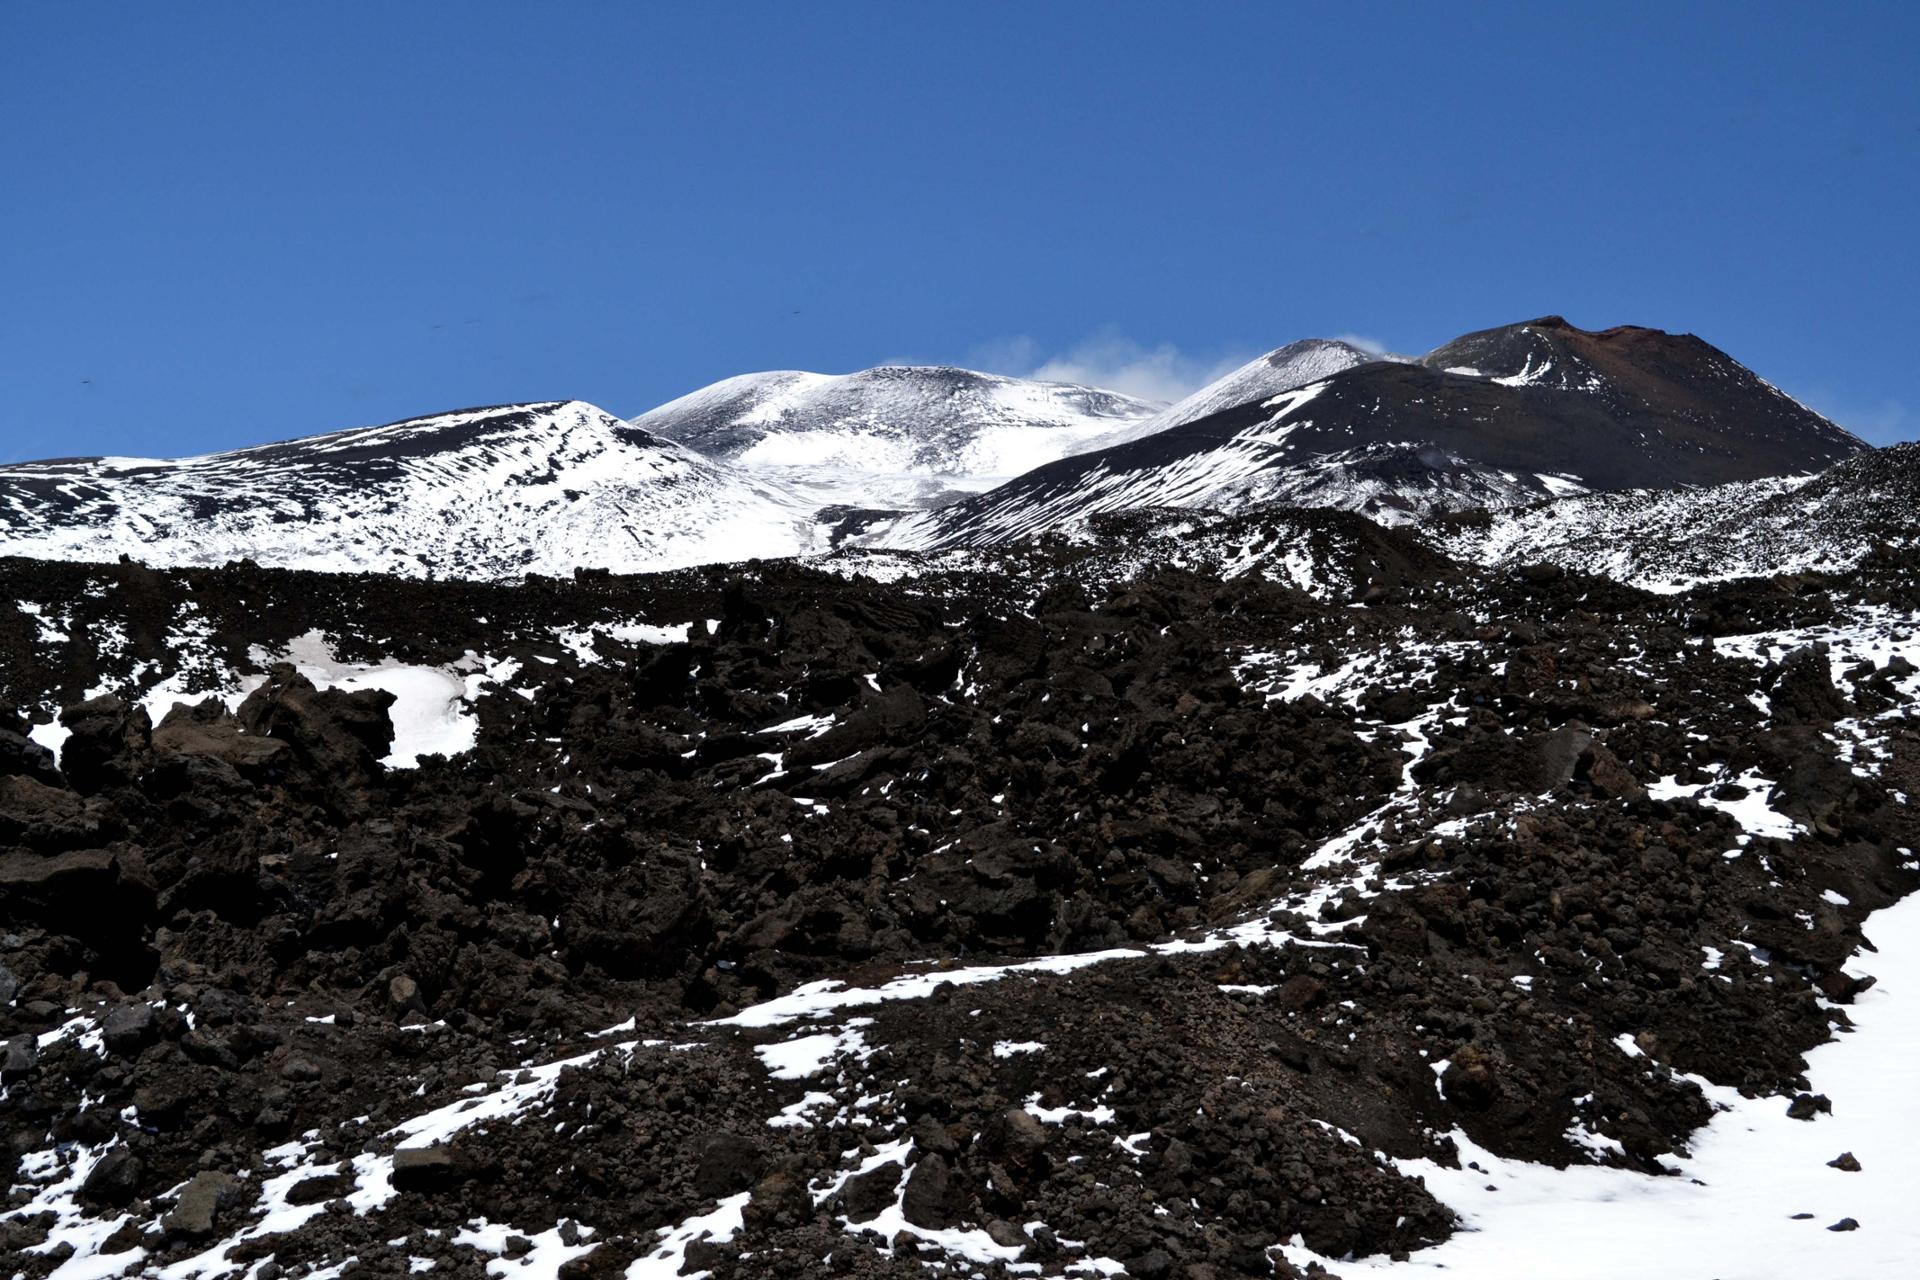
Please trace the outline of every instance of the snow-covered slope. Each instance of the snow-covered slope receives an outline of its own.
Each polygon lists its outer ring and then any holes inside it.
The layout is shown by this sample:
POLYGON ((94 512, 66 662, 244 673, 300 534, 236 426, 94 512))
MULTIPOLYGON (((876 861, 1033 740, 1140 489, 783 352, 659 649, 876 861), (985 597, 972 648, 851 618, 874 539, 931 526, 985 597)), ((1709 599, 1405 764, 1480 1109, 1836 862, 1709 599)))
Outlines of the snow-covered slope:
POLYGON ((1920 545, 1920 444, 1903 444, 1855 456, 1814 477, 1785 477, 1666 491, 1639 490, 1581 495, 1551 503, 1429 522, 1420 532, 1454 558, 1495 566, 1547 561, 1657 591, 1681 590, 1702 582, 1813 571, 1839 571, 1856 565, 1879 545, 1920 545))
POLYGON ((983 545, 1077 525, 1097 514, 1159 507, 1235 512, 1263 504, 1326 507, 1362 513, 1389 525, 1408 522, 1424 511, 1450 511, 1537 501, 1580 486, 1560 476, 1494 469, 1464 460, 1439 445, 1417 442, 1379 442, 1326 451, 1295 436, 1315 425, 1314 404, 1328 384, 1318 383, 1265 401, 1260 418, 1245 427, 1192 439, 1180 429, 1097 454, 1066 460, 991 492, 937 511, 917 513, 878 527, 858 541, 877 546, 908 548, 983 545))
POLYGON ((863 538, 874 545, 905 547, 980 545, 1068 525, 1094 514, 1150 506, 1199 507, 1230 511, 1273 500, 1338 507, 1397 523, 1435 512, 1517 505, 1581 491, 1713 484, 1819 471, 1866 448, 1858 439, 1787 397, 1698 338, 1633 327, 1588 333, 1551 317, 1463 338, 1420 361, 1357 364, 1319 382, 1099 451, 1063 459, 980 496, 871 529, 863 538))
POLYGON ((1112 392, 1077 385, 1023 380, 947 367, 883 366, 845 375, 782 371, 748 374, 721 381, 632 419, 632 424, 713 458, 741 465, 799 489, 822 506, 915 507, 939 504, 965 492, 978 492, 1064 455, 1119 426, 1147 419, 1162 406, 1112 392))
POLYGON ((1376 355, 1343 341, 1311 338, 1290 343, 1261 356, 1143 420, 1091 440, 1074 453, 1091 452, 1134 441, 1253 401, 1262 401, 1324 379, 1351 367, 1379 360, 1404 358, 1376 355))
POLYGON ((444 577, 499 578, 534 572, 563 575, 582 565, 630 572, 807 552, 819 546, 808 503, 773 481, 707 458, 620 421, 594 406, 572 400, 469 410, 200 457, 172 460, 105 458, 54 460, 0 468, 0 554, 75 560, 111 560, 123 554, 153 565, 210 565, 246 557, 267 566, 444 577))

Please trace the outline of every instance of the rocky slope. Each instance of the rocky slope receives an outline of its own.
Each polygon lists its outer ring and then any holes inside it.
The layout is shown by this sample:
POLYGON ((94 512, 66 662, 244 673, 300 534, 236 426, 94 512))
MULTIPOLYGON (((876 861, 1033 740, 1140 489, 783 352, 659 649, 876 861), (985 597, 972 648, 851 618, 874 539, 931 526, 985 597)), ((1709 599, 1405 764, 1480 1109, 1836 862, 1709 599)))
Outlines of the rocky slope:
MULTIPOLYGON (((1913 1243, 1872 1189, 1908 1185, 1912 1151, 1858 1143, 1852 1171, 1821 1138, 1863 1102, 1825 1087, 1804 1056, 1880 998, 1862 928, 1919 884, 1920 551, 1894 540, 1826 571, 1655 594, 1551 565, 1449 558, 1424 535, 1339 512, 1237 512, 1123 511, 979 550, 845 552, 820 562, 487 584, 271 570, 0 561, 0 826, 0 1251, 20 1276, 715 1276, 1114 1275, 1187 1280, 1460 1267, 1453 1251, 1538 1235, 1501 1202, 1659 1203, 1695 1193, 1709 1139, 1729 1126, 1813 1134, 1766 1194, 1699 1212, 1787 1267, 1873 1275, 1913 1243)), ((1645 1238, 1628 1228, 1560 1263, 1621 1270, 1601 1245, 1645 1238)))
POLYGON ((1716 580, 1842 570, 1859 563, 1879 546, 1911 546, 1920 540, 1920 445, 1905 443, 1858 455, 1812 477, 1785 477, 1675 490, 1640 490, 1584 495, 1499 511, 1467 513, 1429 522, 1422 534, 1455 557, 1497 566, 1544 560, 1663 592, 1716 580))
POLYGON ((748 374, 718 382, 633 419, 634 425, 719 460, 735 463, 801 489, 822 505, 919 508, 984 489, 1076 450, 1121 426, 1150 418, 1161 406, 1109 391, 1076 385, 1011 378, 948 367, 884 366, 839 376, 790 371, 748 374))

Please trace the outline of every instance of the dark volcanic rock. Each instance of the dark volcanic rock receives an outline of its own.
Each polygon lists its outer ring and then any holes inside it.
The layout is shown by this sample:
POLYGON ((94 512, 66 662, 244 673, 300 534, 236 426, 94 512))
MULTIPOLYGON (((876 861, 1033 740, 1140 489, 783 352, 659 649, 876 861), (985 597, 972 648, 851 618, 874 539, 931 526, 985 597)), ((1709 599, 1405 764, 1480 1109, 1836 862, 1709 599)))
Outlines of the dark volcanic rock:
POLYGON ((1456 1164, 1455 1129, 1504 1159, 1662 1169, 1712 1111, 1692 1075, 1819 1117, 1803 1062, 1874 968, 1861 922, 1912 889, 1920 744, 1909 723, 1912 675, 1846 648, 1862 617, 1920 617, 1915 565, 1899 547, 1846 574, 1653 596, 1574 572, 1476 573, 1358 518, 1307 512, 1223 520, 1247 553, 1344 565, 1336 589, 1179 566, 1141 572, 1196 516, 1120 513, 1099 526, 1134 556, 1049 543, 887 584, 790 565, 495 586, 274 573, 244 566, 161 574, 0 560, 2 588, 77 619, 73 673, 38 666, 33 632, 0 616, 0 686, 39 722, 104 682, 128 699, 73 715, 95 745, 83 780, 0 738, 0 1073, 14 1161, 94 1160, 79 1212, 163 1268, 223 1242, 253 1219, 249 1198, 271 1178, 318 1213, 291 1233, 234 1242, 235 1265, 403 1273, 418 1256, 459 1274, 495 1259, 455 1240, 482 1218, 524 1259, 591 1245, 566 1274, 611 1275, 687 1236, 689 1271, 885 1277, 958 1262, 934 1232, 973 1231, 1051 1273, 1090 1256, 1173 1278, 1285 1272, 1293 1239, 1329 1257, 1410 1253, 1457 1228, 1427 1188, 1373 1155, 1456 1164), (257 663, 319 629, 344 662, 403 662, 461 674, 475 744, 455 758, 389 769, 394 708, 257 663), (190 692, 140 746, 133 666, 190 692), (632 622, 692 626, 685 644, 619 639, 632 622), (1787 634, 1768 665, 1710 641, 1787 634), (178 669, 166 644, 191 600, 197 636, 178 669), (236 714, 222 672, 265 680, 236 714), (1086 951, 1106 956, 1003 973, 998 967, 1086 951), (389 1161, 396 1197, 362 1213, 389 1161), (87 637, 149 636, 143 657, 87 637))
POLYGON ((143 1003, 114 1008, 102 1021, 102 1033, 104 1042, 109 1052, 129 1056, 136 1054, 157 1036, 157 1026, 152 1007, 143 1003))
POLYGON ((393 1158, 393 1184, 401 1191, 432 1191, 455 1185, 463 1175, 461 1163, 451 1150, 440 1146, 402 1148, 395 1152, 393 1158))
POLYGON ((946 1229, 958 1224, 967 1209, 967 1198, 946 1158, 936 1153, 925 1155, 909 1172, 902 1202, 903 1215, 910 1224, 934 1230, 946 1229))
POLYGON ((196 1174, 177 1195, 173 1206, 161 1219, 162 1230, 168 1235, 194 1240, 203 1239, 213 1234, 216 1217, 224 1210, 236 1205, 244 1197, 244 1187, 230 1175, 220 1172, 208 1171, 196 1174))
POLYGON ((107 1152, 91 1169, 82 1183, 79 1193, 80 1199, 96 1204, 120 1206, 127 1204, 138 1193, 144 1171, 144 1162, 125 1147, 115 1147, 107 1152))

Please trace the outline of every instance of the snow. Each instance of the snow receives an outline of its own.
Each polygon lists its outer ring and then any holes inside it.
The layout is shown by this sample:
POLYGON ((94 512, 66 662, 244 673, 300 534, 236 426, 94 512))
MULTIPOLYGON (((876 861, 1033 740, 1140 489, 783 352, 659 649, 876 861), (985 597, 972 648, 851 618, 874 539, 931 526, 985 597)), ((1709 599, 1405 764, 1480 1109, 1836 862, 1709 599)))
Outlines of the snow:
POLYGON ((246 557, 269 567, 512 580, 530 572, 565 576, 581 565, 635 573, 825 549, 811 515, 818 503, 774 481, 637 431, 591 405, 575 401, 497 407, 162 463, 43 462, 0 468, 0 553, 51 559, 112 561, 122 552, 152 566, 215 565, 246 557), (65 506, 46 496, 50 481, 64 481, 65 506))
POLYGON ((1801 830, 1799 823, 1771 808, 1770 799, 1775 785, 1755 770, 1749 770, 1732 779, 1718 779, 1700 786, 1681 785, 1674 777, 1663 778, 1650 785, 1648 791, 1651 798, 1664 800, 1689 799, 1703 806, 1716 809, 1731 816, 1745 833, 1740 842, 1754 836, 1788 840, 1801 830), (1745 794, 1737 798, 1724 799, 1714 796, 1712 791, 1730 782, 1744 790, 1745 794))
POLYGON ((591 1252, 597 1247, 597 1243, 585 1242, 569 1245, 563 1240, 558 1225, 539 1232, 513 1230, 503 1225, 491 1224, 483 1218, 474 1220, 452 1237, 452 1243, 473 1248, 480 1252, 498 1255, 505 1254, 509 1235, 518 1235, 529 1242, 531 1248, 519 1258, 495 1257, 486 1263, 487 1274, 494 1277, 510 1277, 514 1280, 557 1280, 561 1267, 568 1262, 591 1252))
POLYGON ((1552 360, 1543 361, 1538 368, 1534 368, 1533 357, 1529 355, 1521 372, 1514 375, 1492 378, 1493 382, 1510 387, 1526 387, 1546 384, 1546 376, 1553 368, 1552 360))
MULTIPOLYGON (((1017 1260, 1025 1246, 1000 1246, 983 1230, 962 1228, 932 1229, 910 1223, 904 1215, 904 1199, 909 1177, 901 1176, 892 1202, 871 1220, 855 1224, 842 1217, 842 1224, 849 1230, 871 1230, 879 1233, 882 1239, 890 1242, 902 1234, 938 1248, 944 1252, 983 1265, 995 1262, 1011 1263, 1017 1260)), ((905 1165, 910 1143, 903 1139, 880 1145, 854 1169, 829 1179, 825 1189, 816 1191, 816 1203, 822 1203, 854 1177, 889 1164, 905 1165)))
POLYGON ((1579 477, 1560 473, 1536 473, 1536 479, 1555 497, 1565 497, 1588 492, 1588 488, 1581 482, 1579 477))
POLYGON ((804 1036, 780 1043, 757 1046, 755 1051, 774 1080, 800 1080, 822 1073, 835 1060, 844 1056, 864 1057, 871 1052, 859 1027, 871 1024, 871 1019, 852 1019, 844 1030, 804 1036))
POLYGON ((1112 959, 1137 958, 1147 953, 1139 950, 1122 948, 1095 952, 1059 955, 1001 965, 981 965, 903 975, 874 987, 850 987, 838 980, 825 980, 802 985, 786 995, 751 1006, 734 1015, 713 1021, 709 1026, 772 1027, 807 1018, 820 1017, 844 1010, 903 1000, 925 999, 942 985, 964 986, 1001 980, 1009 976, 1060 974, 1112 959))
POLYGON ((1082 447, 1117 426, 1150 416, 1160 406, 1107 391, 1070 384, 1037 382, 942 367, 884 366, 844 376, 791 371, 744 375, 701 389, 633 419, 633 425, 778 483, 815 504, 897 508, 933 505, 958 492, 979 492, 1082 447))
MULTIPOLYGON (((427 755, 455 756, 471 749, 477 740, 478 722, 471 710, 469 680, 478 683, 478 677, 464 677, 449 670, 417 666, 386 660, 373 664, 343 662, 335 658, 327 638, 317 629, 291 641, 283 657, 318 688, 344 690, 381 689, 396 698, 389 712, 394 728, 394 742, 383 763, 392 768, 413 768, 427 755)), ((263 666, 273 658, 256 651, 253 660, 263 666)))
POLYGON ((58 763, 65 742, 71 735, 71 730, 56 718, 50 722, 35 724, 29 728, 27 735, 31 740, 50 751, 58 763))
POLYGON ((124 1214, 101 1218, 86 1217, 76 1195, 93 1167, 108 1154, 114 1144, 108 1143, 95 1147, 74 1147, 63 1159, 52 1152, 34 1153, 20 1162, 19 1182, 34 1193, 24 1202, 0 1211, 0 1219, 52 1214, 55 1226, 44 1243, 24 1250, 29 1255, 46 1255, 63 1243, 72 1243, 73 1253, 50 1272, 58 1280, 100 1280, 119 1275, 145 1258, 146 1250, 137 1247, 122 1254, 103 1254, 99 1249, 129 1216, 124 1214))
POLYGON ((1117 1116, 1113 1108, 1103 1104, 1090 1108, 1078 1108, 1070 1106, 1048 1107, 1040 1105, 1041 1094, 1035 1093, 1025 1100, 1024 1109, 1042 1123, 1061 1124, 1072 1118, 1082 1119, 1095 1126, 1102 1126, 1112 1123, 1117 1116))
POLYGON ((816 737, 830 729, 836 722, 834 717, 828 715, 804 714, 757 731, 761 735, 782 733, 805 732, 809 738, 816 737))
POLYGON ((1312 403, 1330 384, 1321 381, 1257 402, 1268 416, 1228 435, 1179 433, 1164 450, 1123 449, 1087 455, 1078 470, 1042 472, 980 497, 870 525, 851 537, 854 546, 925 551, 986 546, 1053 533, 1086 542, 1086 524, 1097 515, 1154 508, 1177 509, 1204 521, 1261 507, 1330 508, 1358 512, 1386 526, 1415 523, 1423 511, 1508 507, 1548 499, 1555 487, 1576 486, 1575 480, 1496 471, 1417 440, 1384 441, 1331 450, 1315 440, 1312 403))
POLYGON ((1276 467, 1290 435, 1311 420, 1294 417, 1324 389, 1322 383, 1279 394, 1264 402, 1268 416, 1209 448, 1198 449, 1168 461, 1135 470, 1121 469, 1125 463, 1101 458, 1066 486, 1015 487, 984 499, 985 508, 966 511, 957 532, 949 512, 924 513, 883 525, 855 540, 862 545, 921 550, 941 547, 957 540, 974 544, 1025 537, 1082 523, 1093 514, 1147 507, 1237 509, 1275 496, 1266 487, 1287 482, 1291 473, 1276 467))
MULTIPOLYGON (((1920 1217, 1912 1212, 1914 1153, 1920 1149, 1920 894, 1871 916, 1865 930, 1878 951, 1862 953, 1855 963, 1880 979, 1847 1010, 1856 1028, 1807 1054, 1812 1089, 1833 1099, 1833 1112, 1808 1122, 1787 1118, 1785 1097, 1750 1098, 1694 1078, 1721 1111, 1694 1137, 1689 1156, 1671 1160, 1675 1176, 1656 1177, 1618 1168, 1575 1166, 1560 1170, 1496 1157, 1456 1130, 1462 1168, 1449 1170, 1424 1160, 1397 1162, 1463 1217, 1466 1230, 1398 1265, 1385 1259, 1321 1260, 1344 1275, 1435 1273, 1486 1280, 1609 1280, 1621 1276, 1791 1280, 1809 1276, 1876 1277, 1909 1274, 1920 1255, 1920 1217), (1841 1172, 1826 1163, 1850 1150, 1861 1163, 1860 1172, 1841 1172), (1859 1231, 1832 1233, 1824 1228, 1848 1216, 1860 1222, 1859 1231)), ((1310 1259, 1308 1251, 1293 1246, 1285 1252, 1298 1265, 1310 1259)))
POLYGON ((603 662, 595 646, 597 639, 602 637, 626 644, 645 644, 659 646, 688 642, 692 631, 693 623, 662 625, 631 621, 616 623, 596 623, 583 628, 557 628, 552 633, 554 644, 570 652, 580 665, 595 665, 603 662))
POLYGON ((1903 445, 1855 456, 1818 475, 1781 476, 1712 486, 1575 494, 1554 502, 1495 511, 1483 526, 1427 525, 1423 534, 1454 558, 1495 566, 1547 561, 1664 594, 1737 578, 1843 570, 1857 564, 1881 540, 1897 545, 1914 541, 1914 486, 1920 447, 1903 445))
POLYGON ((36 640, 40 645, 66 644, 69 640, 68 632, 46 615, 45 607, 35 602, 23 600, 16 603, 18 611, 35 620, 36 640))
POLYGON ((741 1192, 720 1201, 713 1210, 692 1216, 671 1227, 661 1229, 659 1242, 653 1251, 635 1260, 625 1271, 627 1280, 679 1280, 688 1246, 703 1239, 723 1242, 732 1239, 743 1228, 743 1212, 751 1193, 741 1192))

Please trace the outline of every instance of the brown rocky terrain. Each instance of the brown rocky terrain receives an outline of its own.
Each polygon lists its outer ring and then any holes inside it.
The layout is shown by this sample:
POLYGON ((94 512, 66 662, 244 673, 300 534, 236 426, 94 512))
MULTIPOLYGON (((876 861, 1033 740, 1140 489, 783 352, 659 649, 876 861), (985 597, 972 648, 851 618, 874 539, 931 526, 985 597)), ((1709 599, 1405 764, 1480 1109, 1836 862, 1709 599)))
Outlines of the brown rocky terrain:
POLYGON ((1817 1113, 1800 1056, 1845 1022, 1861 920, 1915 888, 1919 775, 1916 553, 1887 547, 1844 573, 1740 581, 1663 597, 1546 566, 1477 570, 1353 517, 1308 516, 1320 585, 1201 569, 1124 572, 1071 546, 1032 544, 890 582, 791 564, 488 585, 273 571, 1 562, 1 642, 0 836, 0 1247, 12 1275, 360 1275, 754 1276, 1108 1273, 1207 1280, 1318 1269, 1300 1258, 1405 1254, 1449 1236, 1457 1221, 1410 1168, 1460 1161, 1461 1143, 1548 1165, 1605 1161, 1659 1175, 1714 1110, 1692 1076, 1817 1113), (457 672, 473 746, 396 769, 393 693, 329 686, 278 659, 318 630, 340 663, 457 672), (140 705, 161 679, 177 681, 179 706, 140 705))

